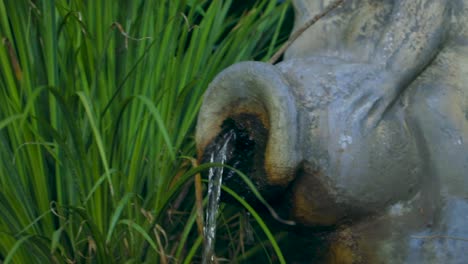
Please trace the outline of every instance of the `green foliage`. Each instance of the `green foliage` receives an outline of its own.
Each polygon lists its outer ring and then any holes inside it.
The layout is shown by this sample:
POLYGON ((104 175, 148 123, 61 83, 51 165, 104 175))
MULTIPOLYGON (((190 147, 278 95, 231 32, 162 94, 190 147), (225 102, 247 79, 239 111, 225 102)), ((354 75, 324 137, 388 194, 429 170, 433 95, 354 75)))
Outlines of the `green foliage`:
MULTIPOLYGON (((218 72, 237 61, 269 58, 276 49, 279 32, 288 4, 276 5, 275 1, 261 0, 248 10, 238 14, 229 11, 234 1, 185 0, 127 1, 0 0, 0 262, 7 263, 161 263, 198 261, 202 239, 196 231, 193 185, 193 175, 207 166, 192 169, 189 162, 180 157, 195 155, 193 132, 197 114, 205 88, 218 72)), ((238 240, 229 226, 230 221, 242 218, 241 214, 227 210, 223 217, 228 218, 220 232, 238 240)), ((231 258, 240 253, 235 242, 225 250, 222 257, 231 258)))

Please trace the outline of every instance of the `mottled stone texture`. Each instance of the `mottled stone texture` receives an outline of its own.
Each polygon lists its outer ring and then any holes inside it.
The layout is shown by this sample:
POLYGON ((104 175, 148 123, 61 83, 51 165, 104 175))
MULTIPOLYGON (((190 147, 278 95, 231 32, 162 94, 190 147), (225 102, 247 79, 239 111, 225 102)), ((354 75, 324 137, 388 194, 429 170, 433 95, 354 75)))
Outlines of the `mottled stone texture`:
MULTIPOLYGON (((302 34, 286 53, 284 61, 274 66, 258 62, 245 62, 234 65, 219 74, 207 90, 199 117, 196 137, 199 156, 220 131, 223 120, 241 114, 253 114, 262 122, 268 133, 264 156, 264 164, 255 164, 251 171, 262 172, 263 181, 282 190, 278 207, 289 218, 304 226, 335 226, 335 231, 330 233, 330 244, 327 263, 466 263, 468 246, 468 0, 349 0, 302 34)), ((295 0, 294 4, 296 15, 296 28, 325 8, 329 0, 295 0)))

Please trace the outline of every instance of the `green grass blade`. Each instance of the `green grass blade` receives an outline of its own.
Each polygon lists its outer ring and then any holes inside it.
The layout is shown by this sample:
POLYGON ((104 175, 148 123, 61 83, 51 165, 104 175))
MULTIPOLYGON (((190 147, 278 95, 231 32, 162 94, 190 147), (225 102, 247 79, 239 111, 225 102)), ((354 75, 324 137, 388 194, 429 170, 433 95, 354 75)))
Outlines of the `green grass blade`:
POLYGON ((232 190, 227 187, 223 185, 222 187, 223 191, 224 191, 230 195, 249 211, 263 231, 268 238, 268 239, 272 246, 281 264, 282 263, 286 263, 286 262, 282 253, 273 235, 265 223, 254 209, 243 199, 232 190))
POLYGON ((77 96, 78 95, 86 111, 87 116, 90 124, 93 131, 96 142, 99 152, 101 160, 105 170, 107 180, 109 185, 111 196, 114 196, 114 189, 110 175, 110 170, 103 141, 94 117, 89 98, 82 92, 77 92, 77 96))
POLYGON ((22 114, 15 114, 17 115, 8 116, 10 117, 3 119, 5 120, 0 121, 0 130, 2 130, 2 129, 15 121, 20 119, 24 117, 24 115, 22 114))
POLYGON ((203 241, 203 237, 199 236, 195 242, 192 246, 185 259, 183 263, 185 264, 189 264, 193 262, 193 258, 196 252, 199 248, 201 245, 203 241))
POLYGON ((108 233, 107 231, 106 244, 108 244, 109 243, 112 237, 113 232, 121 215, 124 208, 124 206, 126 206, 130 200, 134 195, 131 193, 127 193, 119 202, 111 218, 111 222, 110 223, 108 233))
POLYGON ((33 235, 28 235, 19 239, 9 251, 3 262, 4 264, 8 264, 12 261, 14 256, 20 247, 24 243, 29 239, 33 237, 33 235))
POLYGON ((155 106, 151 101, 151 100, 146 97, 139 95, 135 97, 142 101, 154 118, 157 123, 159 130, 163 137, 169 152, 170 156, 173 161, 176 159, 172 144, 170 139, 169 134, 164 124, 164 122, 159 112, 155 106))
POLYGON ((156 252, 159 252, 156 244, 152 238, 150 236, 141 226, 130 220, 126 219, 119 221, 119 224, 124 224, 130 227, 136 231, 141 235, 143 236, 143 237, 156 252))

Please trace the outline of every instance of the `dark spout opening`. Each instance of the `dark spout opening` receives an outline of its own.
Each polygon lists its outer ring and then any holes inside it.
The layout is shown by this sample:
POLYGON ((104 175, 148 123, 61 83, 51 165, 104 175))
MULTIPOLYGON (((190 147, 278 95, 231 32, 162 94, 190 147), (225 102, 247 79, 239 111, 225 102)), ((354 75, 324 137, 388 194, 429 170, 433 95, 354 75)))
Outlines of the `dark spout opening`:
MULTIPOLYGON (((202 163, 210 162, 211 154, 215 152, 221 144, 224 144, 229 136, 231 137, 227 146, 227 153, 226 164, 237 169, 249 177, 260 193, 267 201, 271 201, 281 188, 274 186, 268 185, 266 177, 265 165, 265 153, 269 135, 267 127, 263 124, 259 117, 254 114, 246 113, 242 113, 230 117, 224 120, 221 126, 221 131, 210 144, 206 148, 201 159, 202 163)), ((235 171, 226 168, 223 173, 223 183, 234 191, 252 205, 257 206, 259 202, 255 195, 241 177, 235 171)), ((229 195, 221 194, 221 199, 225 202, 235 202, 229 195)))

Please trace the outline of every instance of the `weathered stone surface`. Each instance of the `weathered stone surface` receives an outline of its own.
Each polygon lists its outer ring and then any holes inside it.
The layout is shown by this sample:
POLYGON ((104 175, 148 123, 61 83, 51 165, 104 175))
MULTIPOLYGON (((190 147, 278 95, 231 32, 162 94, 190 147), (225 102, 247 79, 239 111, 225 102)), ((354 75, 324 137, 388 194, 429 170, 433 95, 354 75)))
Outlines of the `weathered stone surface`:
MULTIPOLYGON (((265 164, 256 164, 252 171, 260 171, 269 185, 282 187, 282 207, 288 217, 305 226, 337 226, 331 242, 328 263, 464 263, 468 244, 468 0, 445 1, 441 0, 350 0, 306 31, 288 50, 284 61, 274 66, 258 62, 243 62, 226 69, 210 85, 200 112, 196 137, 199 156, 220 131, 220 127, 225 119, 243 113, 255 114, 268 130, 268 138, 264 155, 265 164)), ((295 0, 296 28, 325 7, 329 0, 295 0)))

